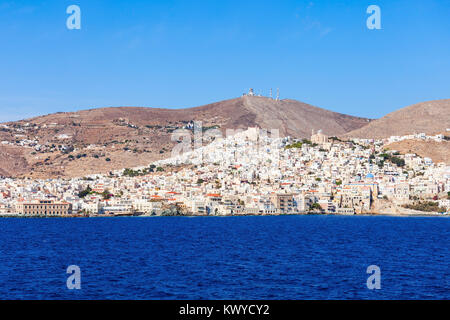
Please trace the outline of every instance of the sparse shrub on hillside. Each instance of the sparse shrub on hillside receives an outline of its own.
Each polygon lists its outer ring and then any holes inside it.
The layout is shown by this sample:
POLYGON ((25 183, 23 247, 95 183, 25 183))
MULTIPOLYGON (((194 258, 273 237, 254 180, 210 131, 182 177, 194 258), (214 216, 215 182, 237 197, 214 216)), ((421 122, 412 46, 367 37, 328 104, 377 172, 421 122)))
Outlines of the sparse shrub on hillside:
POLYGON ((302 139, 302 141, 303 143, 311 145, 312 143, 310 140, 306 139, 302 139))
POLYGON ((106 190, 101 194, 104 200, 108 200, 112 198, 113 195, 111 194, 109 190, 106 189, 106 190))
POLYGON ((404 167, 405 165, 405 160, 398 157, 392 156, 389 160, 393 163, 397 165, 399 167, 404 167))
POLYGON ((217 129, 221 127, 218 125, 214 125, 212 126, 208 126, 202 127, 202 131, 204 132, 212 129, 217 129))
POLYGON ((128 168, 124 169, 123 173, 121 174, 124 176, 133 177, 140 176, 144 176, 150 173, 150 172, 154 172, 154 169, 150 167, 149 168, 145 168, 141 170, 142 169, 136 170, 130 169, 128 168))
POLYGON ((384 161, 387 160, 394 164, 395 164, 399 167, 404 167, 405 165, 405 160, 393 155, 399 155, 399 153, 397 152, 392 155, 385 153, 380 154, 379 156, 383 158, 385 160, 381 161, 384 165, 384 161))
POLYGON ((90 186, 88 185, 86 189, 81 191, 81 192, 78 193, 78 197, 80 198, 84 198, 92 192, 92 190, 90 186))
POLYGON ((303 143, 301 142, 296 142, 294 143, 293 143, 289 145, 286 146, 285 149, 300 148, 302 147, 303 143))
POLYGON ((416 202, 413 204, 407 204, 402 206, 405 208, 419 211, 430 212, 445 212, 446 210, 445 208, 439 207, 439 206, 438 202, 430 201, 423 201, 425 202, 418 201, 420 202, 416 202))

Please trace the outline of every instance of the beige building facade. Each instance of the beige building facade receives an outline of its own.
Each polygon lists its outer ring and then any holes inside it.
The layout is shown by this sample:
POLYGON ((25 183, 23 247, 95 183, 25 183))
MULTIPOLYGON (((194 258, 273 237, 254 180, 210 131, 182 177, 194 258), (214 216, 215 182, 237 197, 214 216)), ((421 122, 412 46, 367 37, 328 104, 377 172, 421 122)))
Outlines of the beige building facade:
POLYGON ((20 202, 16 204, 16 210, 18 214, 28 216, 67 216, 72 214, 72 205, 68 203, 59 203, 49 200, 38 200, 40 201, 28 202, 20 202))

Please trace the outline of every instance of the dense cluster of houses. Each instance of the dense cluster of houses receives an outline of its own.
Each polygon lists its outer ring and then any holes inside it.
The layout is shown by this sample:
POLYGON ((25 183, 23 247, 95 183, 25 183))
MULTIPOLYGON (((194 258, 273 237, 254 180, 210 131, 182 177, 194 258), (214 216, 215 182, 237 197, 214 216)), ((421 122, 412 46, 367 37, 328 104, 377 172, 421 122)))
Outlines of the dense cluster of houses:
POLYGON ((109 175, 94 175, 71 179, 36 180, 0 178, 0 213, 30 216, 117 215, 165 215, 175 208, 177 213, 196 215, 247 215, 316 213, 357 214, 371 212, 375 201, 389 201, 396 205, 406 204, 416 200, 433 199, 448 211, 450 207, 450 200, 442 196, 450 191, 450 167, 443 163, 435 163, 430 159, 411 154, 401 155, 392 150, 385 150, 383 141, 363 140, 342 141, 335 137, 329 138, 321 132, 313 133, 310 140, 298 140, 288 137, 280 138, 258 128, 251 128, 225 138, 215 139, 212 143, 153 163, 152 168, 158 167, 162 170, 147 170, 141 167, 130 170, 121 170, 109 175))

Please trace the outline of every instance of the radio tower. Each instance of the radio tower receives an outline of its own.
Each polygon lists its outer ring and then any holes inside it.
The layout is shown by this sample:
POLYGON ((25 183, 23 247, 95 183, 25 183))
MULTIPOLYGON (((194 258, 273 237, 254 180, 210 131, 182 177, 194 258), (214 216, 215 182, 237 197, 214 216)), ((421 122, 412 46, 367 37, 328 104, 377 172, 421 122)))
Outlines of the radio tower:
POLYGON ((272 87, 270 90, 270 97, 272 100, 272 87))
POLYGON ((277 88, 277 94, 276 101, 279 101, 279 88, 277 88))

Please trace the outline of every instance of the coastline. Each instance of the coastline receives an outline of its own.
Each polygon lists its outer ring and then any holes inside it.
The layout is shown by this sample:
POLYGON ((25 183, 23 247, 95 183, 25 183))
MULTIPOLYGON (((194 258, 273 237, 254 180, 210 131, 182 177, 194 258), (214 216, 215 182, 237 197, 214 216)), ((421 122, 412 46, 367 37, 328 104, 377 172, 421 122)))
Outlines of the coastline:
POLYGON ((260 217, 279 216, 336 216, 359 217, 410 217, 450 217, 450 213, 426 212, 396 213, 377 213, 370 212, 366 213, 349 215, 347 214, 325 213, 305 213, 283 214, 247 214, 225 215, 194 215, 194 214, 170 216, 171 215, 119 215, 115 216, 107 215, 77 216, 78 215, 66 216, 26 216, 11 213, 5 214, 0 213, 0 218, 37 219, 52 219, 50 218, 65 219, 90 218, 150 218, 173 217, 184 217, 188 218, 205 217, 247 217, 256 216, 260 217))

